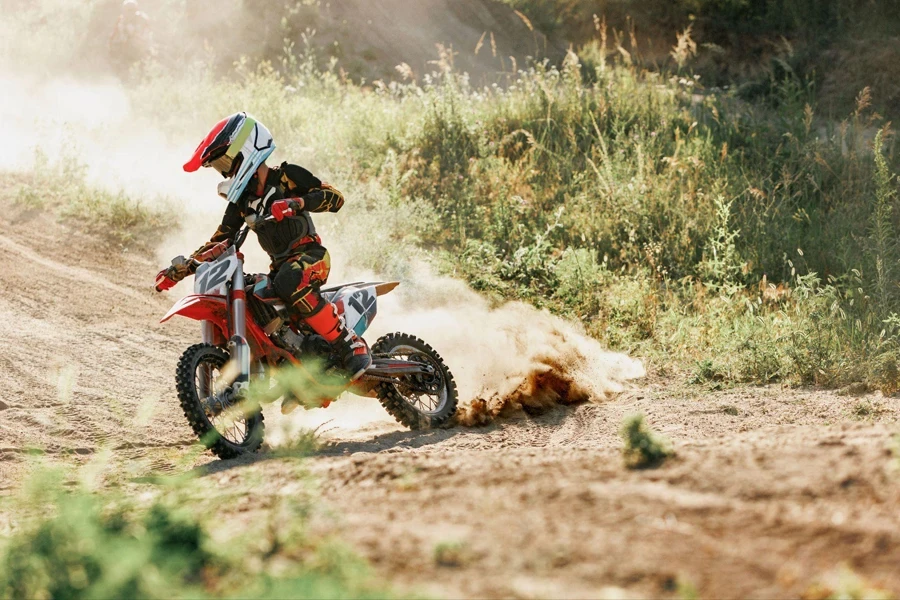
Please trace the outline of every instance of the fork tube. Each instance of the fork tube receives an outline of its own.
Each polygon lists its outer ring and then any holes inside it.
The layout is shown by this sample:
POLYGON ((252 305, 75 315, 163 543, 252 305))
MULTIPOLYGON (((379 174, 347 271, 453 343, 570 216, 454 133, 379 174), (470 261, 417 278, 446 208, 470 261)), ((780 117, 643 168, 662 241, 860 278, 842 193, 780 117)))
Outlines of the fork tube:
POLYGON ((201 321, 201 331, 202 341, 207 344, 214 344, 214 331, 212 322, 208 321, 201 321))
POLYGON ((232 282, 232 310, 234 331, 231 340, 234 350, 234 357, 240 369, 240 374, 235 383, 246 385, 249 381, 250 369, 250 349, 246 337, 246 296, 244 286, 243 260, 238 259, 238 267, 235 272, 232 282))
POLYGON ((238 268, 235 272, 232 283, 232 303, 233 325, 234 330, 232 334, 246 340, 246 297, 244 287, 244 283, 243 266, 242 261, 238 260, 238 268))

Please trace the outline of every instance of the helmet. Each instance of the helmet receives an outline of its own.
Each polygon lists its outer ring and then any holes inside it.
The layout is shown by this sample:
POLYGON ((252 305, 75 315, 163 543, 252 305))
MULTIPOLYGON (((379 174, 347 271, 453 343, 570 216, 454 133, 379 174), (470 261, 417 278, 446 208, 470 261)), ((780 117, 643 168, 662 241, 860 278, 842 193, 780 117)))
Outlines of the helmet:
POLYGON ((274 139, 266 127, 243 111, 230 116, 217 123, 198 146, 190 160, 183 167, 186 172, 196 172, 201 166, 214 168, 227 178, 231 178, 230 185, 225 196, 229 202, 236 203, 247 186, 253 175, 275 149, 274 139))

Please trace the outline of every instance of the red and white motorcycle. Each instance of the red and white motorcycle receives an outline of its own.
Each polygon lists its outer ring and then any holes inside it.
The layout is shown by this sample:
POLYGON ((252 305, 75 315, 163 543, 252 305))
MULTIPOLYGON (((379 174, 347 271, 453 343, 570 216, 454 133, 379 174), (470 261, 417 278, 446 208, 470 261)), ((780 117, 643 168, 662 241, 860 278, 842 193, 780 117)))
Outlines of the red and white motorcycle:
MULTIPOLYGON (((177 392, 184 414, 201 441, 221 459, 259 450, 264 438, 264 424, 260 404, 282 397, 282 410, 297 404, 324 407, 345 391, 378 399, 388 412, 409 429, 435 428, 446 424, 456 412, 458 397, 456 383, 440 355, 422 339, 403 333, 386 334, 371 346, 373 365, 351 385, 339 373, 339 358, 333 354, 331 346, 312 330, 292 322, 266 275, 245 275, 240 250, 249 230, 244 226, 216 260, 197 264, 193 293, 179 300, 160 322, 165 322, 177 315, 201 322, 202 343, 189 347, 180 357, 176 374, 177 392), (294 381, 293 385, 278 384, 283 379, 294 381)), ((324 298, 335 304, 347 327, 362 336, 377 313, 377 297, 393 290, 398 282, 360 282, 321 289, 324 298)), ((172 264, 187 260, 178 256, 172 264)))

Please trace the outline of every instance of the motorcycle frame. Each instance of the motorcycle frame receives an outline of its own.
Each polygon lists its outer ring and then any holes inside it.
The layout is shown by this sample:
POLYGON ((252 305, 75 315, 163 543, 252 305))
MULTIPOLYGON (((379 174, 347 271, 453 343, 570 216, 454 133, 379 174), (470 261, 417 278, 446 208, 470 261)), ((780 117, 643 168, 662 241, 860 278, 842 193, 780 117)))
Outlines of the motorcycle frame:
POLYGON ((273 367, 280 361, 287 361, 291 364, 299 364, 298 360, 290 353, 276 346, 265 332, 252 318, 248 318, 248 311, 246 293, 244 286, 243 254, 236 252, 237 266, 228 286, 226 296, 215 294, 191 294, 179 300, 161 320, 162 324, 177 315, 201 322, 202 342, 216 346, 227 345, 232 358, 238 368, 239 374, 235 381, 235 388, 242 388, 249 382, 252 357, 273 367))

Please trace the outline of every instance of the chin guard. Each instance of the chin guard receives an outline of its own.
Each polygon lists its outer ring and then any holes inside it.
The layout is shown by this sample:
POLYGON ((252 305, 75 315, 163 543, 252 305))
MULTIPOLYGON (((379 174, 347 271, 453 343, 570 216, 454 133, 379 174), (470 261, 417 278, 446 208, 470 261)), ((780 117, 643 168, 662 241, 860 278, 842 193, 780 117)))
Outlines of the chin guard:
POLYGON ((229 190, 233 182, 233 178, 229 178, 224 180, 217 185, 217 192, 220 197, 227 199, 229 190))

